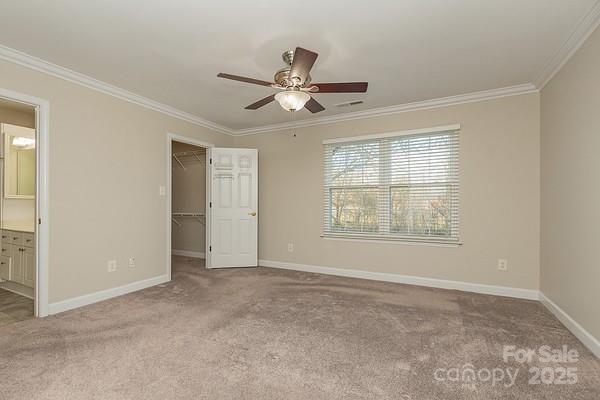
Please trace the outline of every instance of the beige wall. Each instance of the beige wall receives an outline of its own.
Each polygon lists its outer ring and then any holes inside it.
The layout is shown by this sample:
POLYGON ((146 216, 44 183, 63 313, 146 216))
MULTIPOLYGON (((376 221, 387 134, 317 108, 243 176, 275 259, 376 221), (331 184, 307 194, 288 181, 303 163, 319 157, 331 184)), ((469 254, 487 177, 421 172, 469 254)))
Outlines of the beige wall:
POLYGON ((541 213, 542 217, 541 234, 541 291, 595 337, 600 339, 600 320, 598 308, 600 304, 600 262, 598 256, 600 233, 600 186, 598 178, 600 167, 600 29, 598 29, 541 92, 541 213))
POLYGON ((20 112, 2 107, 0 107, 0 122, 20 126, 31 128, 35 128, 35 113, 20 112))
POLYGON ((2 215, 4 221, 31 221, 35 220, 35 200, 31 199, 3 199, 3 205, 2 203, 3 211, 2 215))
POLYGON ((50 303, 165 274, 166 245, 166 197, 159 196, 159 186, 166 185, 167 170, 166 133, 171 132, 223 146, 233 145, 231 137, 188 123, 51 76, 0 60, 0 87, 50 100, 49 186, 50 220, 50 271, 49 291, 50 303), (107 273, 107 260, 118 260, 117 272, 107 273), (128 268, 127 263, 129 256, 136 256, 136 268, 128 268))
POLYGON ((539 282, 539 95, 529 94, 495 100, 297 129, 297 137, 293 137, 290 131, 253 135, 235 138, 235 146, 259 148, 259 258, 268 260, 392 273, 537 290, 539 282), (463 125, 460 136, 460 218, 462 247, 438 247, 389 243, 342 241, 321 238, 323 169, 322 146, 323 139, 438 126, 456 123, 463 125), (508 258, 508 272, 502 272, 497 269, 498 258, 508 258), (287 242, 294 243, 294 253, 287 252, 287 242))
MULTIPOLYGON (((172 178, 172 208, 173 212, 200 212, 205 213, 206 195, 206 176, 205 149, 187 144, 173 141, 172 152, 201 151, 205 154, 200 156, 201 161, 184 162, 185 171, 177 162, 173 161, 172 178)), ((202 222, 195 218, 181 218, 177 220, 182 225, 172 224, 172 249, 190 251, 201 253, 205 253, 205 242, 206 238, 205 223, 202 222)))

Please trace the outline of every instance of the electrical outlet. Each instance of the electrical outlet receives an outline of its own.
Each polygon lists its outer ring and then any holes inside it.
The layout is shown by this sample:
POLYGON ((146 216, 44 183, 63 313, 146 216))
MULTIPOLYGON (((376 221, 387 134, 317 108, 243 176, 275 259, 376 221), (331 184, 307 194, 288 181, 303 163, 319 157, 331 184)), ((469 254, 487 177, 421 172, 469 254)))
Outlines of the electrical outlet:
POLYGON ((135 267, 135 257, 130 257, 129 260, 129 267, 131 268, 135 267))
POLYGON ((108 272, 115 272, 117 269, 117 264, 116 260, 111 260, 107 262, 108 272))
POLYGON ((294 250, 294 244, 292 243, 288 243, 288 252, 293 252, 294 250))
POLYGON ((503 271, 507 271, 508 261, 505 259, 498 259, 498 270, 503 271))
POLYGON ((164 186, 159 186, 159 196, 165 196, 166 194, 166 187, 164 186))

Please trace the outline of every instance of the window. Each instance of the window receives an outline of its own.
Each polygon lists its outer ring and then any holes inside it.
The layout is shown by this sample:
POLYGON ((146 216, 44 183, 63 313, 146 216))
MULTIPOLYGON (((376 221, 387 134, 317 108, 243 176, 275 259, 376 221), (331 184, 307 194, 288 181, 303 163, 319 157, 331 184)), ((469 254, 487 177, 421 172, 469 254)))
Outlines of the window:
POLYGON ((324 236, 334 236, 450 243, 458 243, 458 184, 458 136, 459 126, 446 127, 392 134, 324 141, 325 179, 324 202, 324 236))

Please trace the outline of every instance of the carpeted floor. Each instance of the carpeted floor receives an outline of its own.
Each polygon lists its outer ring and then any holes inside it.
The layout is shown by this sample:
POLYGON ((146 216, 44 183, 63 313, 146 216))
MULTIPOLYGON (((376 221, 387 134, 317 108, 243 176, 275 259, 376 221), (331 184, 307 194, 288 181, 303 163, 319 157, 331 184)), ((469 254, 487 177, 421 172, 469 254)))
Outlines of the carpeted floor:
POLYGON ((173 282, 47 318, 23 321, 0 327, 0 399, 104 399, 310 399, 420 399, 600 399, 600 363, 538 302, 387 283, 368 281, 265 268, 206 271, 197 260, 174 257, 173 282), (512 358, 503 362, 503 346, 536 349, 544 345, 560 349, 563 345, 580 353, 577 363, 546 362, 535 356, 530 363, 519 364, 512 358), (530 368, 544 367, 557 376, 540 384, 529 384, 530 368), (578 379, 576 384, 549 384, 561 377, 563 367, 578 379), (500 371, 508 370, 516 378, 514 386, 506 374, 500 381, 500 371))

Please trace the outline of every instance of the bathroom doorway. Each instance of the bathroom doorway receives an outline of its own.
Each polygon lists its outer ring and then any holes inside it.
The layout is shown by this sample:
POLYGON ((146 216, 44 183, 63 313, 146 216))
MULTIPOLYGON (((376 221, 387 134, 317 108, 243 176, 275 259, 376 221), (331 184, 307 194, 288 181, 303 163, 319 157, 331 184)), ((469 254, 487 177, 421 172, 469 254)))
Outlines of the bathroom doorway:
POLYGON ((36 273, 36 148, 37 138, 36 107, 29 105, 0 98, 0 228, 1 232, 0 273, 0 326, 34 317, 35 313, 36 273))
POLYGON ((1 234, 0 275, 0 324, 17 322, 34 316, 39 317, 47 316, 49 299, 48 288, 48 238, 49 234, 48 185, 48 145, 49 123, 49 101, 0 87, 0 230, 1 234))

